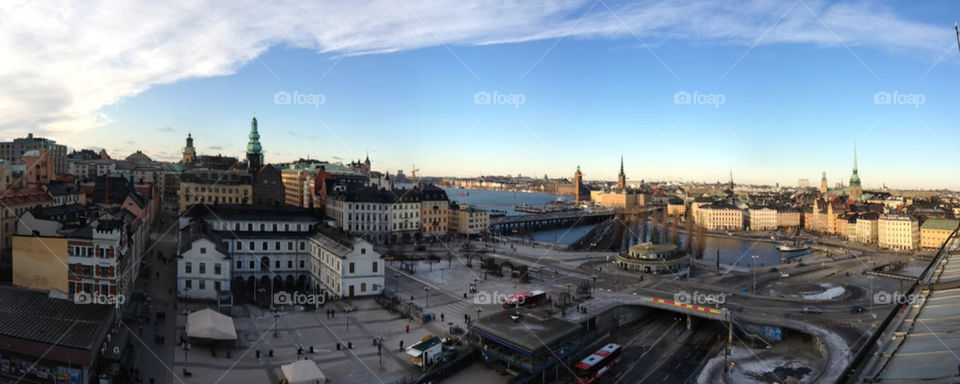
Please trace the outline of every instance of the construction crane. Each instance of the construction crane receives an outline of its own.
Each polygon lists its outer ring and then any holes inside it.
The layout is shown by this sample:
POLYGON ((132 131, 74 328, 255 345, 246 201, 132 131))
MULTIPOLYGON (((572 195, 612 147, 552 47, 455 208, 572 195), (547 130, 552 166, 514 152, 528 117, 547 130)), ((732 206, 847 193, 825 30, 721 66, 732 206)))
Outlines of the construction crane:
POLYGON ((411 167, 413 168, 411 171, 411 175, 412 184, 415 185, 416 185, 416 173, 420 171, 420 169, 416 168, 415 164, 411 167))

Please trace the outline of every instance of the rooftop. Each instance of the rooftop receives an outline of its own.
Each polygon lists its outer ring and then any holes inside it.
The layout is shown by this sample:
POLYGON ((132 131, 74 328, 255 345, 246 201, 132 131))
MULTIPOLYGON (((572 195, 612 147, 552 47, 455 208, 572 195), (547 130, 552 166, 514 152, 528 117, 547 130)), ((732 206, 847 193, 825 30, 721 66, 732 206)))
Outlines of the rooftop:
POLYGON ((944 219, 927 219, 921 227, 922 229, 945 230, 955 230, 960 224, 960 220, 944 219))
POLYGON ((470 326, 470 331, 529 356, 545 352, 552 346, 566 338, 575 335, 581 331, 581 325, 566 320, 554 317, 542 317, 514 309, 497 313, 481 318, 470 326))

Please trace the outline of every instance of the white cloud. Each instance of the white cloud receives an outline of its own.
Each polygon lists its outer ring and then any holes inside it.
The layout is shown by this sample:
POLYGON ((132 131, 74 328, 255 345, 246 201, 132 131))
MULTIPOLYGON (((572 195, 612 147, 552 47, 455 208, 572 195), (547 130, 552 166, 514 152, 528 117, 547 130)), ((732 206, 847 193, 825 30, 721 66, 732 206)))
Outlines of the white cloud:
POLYGON ((68 134, 103 125, 111 120, 99 109, 152 87, 191 78, 228 75, 272 46, 285 45, 327 53, 349 55, 391 52, 444 44, 475 45, 519 42, 568 36, 590 38, 634 35, 648 41, 691 40, 750 46, 761 36, 758 44, 803 43, 830 46, 870 47, 913 54, 934 61, 951 42, 950 26, 933 26, 904 19, 889 9, 864 3, 779 2, 747 1, 725 5, 715 1, 626 2, 584 0, 526 1, 445 0, 433 1, 387 0, 351 1, 319 1, 281 0, 265 4, 248 0, 214 2, 172 1, 161 3, 141 1, 82 2, 66 1, 3 2, 0 9, 0 135, 21 134, 29 130, 44 134, 68 134), (765 33, 783 15, 782 23, 765 33))

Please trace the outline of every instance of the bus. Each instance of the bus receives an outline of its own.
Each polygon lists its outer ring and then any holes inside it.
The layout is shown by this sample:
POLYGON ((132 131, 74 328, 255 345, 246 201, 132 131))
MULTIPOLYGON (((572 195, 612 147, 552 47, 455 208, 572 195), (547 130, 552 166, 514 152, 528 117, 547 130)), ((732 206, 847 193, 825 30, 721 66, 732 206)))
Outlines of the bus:
POLYGON ((610 371, 613 366, 620 360, 622 353, 622 347, 618 344, 610 343, 583 359, 575 366, 576 370, 576 376, 574 380, 576 384, 590 384, 595 383, 603 376, 610 371))
POLYGON ((504 310, 519 307, 534 307, 545 302, 547 298, 546 292, 541 290, 535 290, 533 291, 520 293, 509 296, 504 302, 503 305, 504 310))

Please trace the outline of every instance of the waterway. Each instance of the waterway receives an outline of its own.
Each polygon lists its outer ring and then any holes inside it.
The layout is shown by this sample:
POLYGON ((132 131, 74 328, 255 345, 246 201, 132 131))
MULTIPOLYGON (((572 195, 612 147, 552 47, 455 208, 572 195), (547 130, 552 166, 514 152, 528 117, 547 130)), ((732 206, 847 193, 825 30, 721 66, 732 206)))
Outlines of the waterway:
MULTIPOLYGON (((778 243, 723 236, 708 236, 703 260, 715 263, 719 249, 720 263, 726 265, 753 266, 754 260, 752 256, 757 255, 756 266, 772 266, 780 264, 782 255, 791 258, 819 255, 820 251, 793 252, 783 255, 777 248, 778 243)), ((513 205, 527 204, 540 207, 557 199, 556 195, 544 193, 501 191, 455 188, 444 188, 450 200, 470 205, 480 209, 502 211, 509 215, 523 215, 527 213, 514 211, 513 205)), ((589 224, 570 228, 561 228, 539 231, 531 234, 535 241, 544 242, 552 242, 568 245, 574 243, 594 228, 596 224, 589 224)), ((639 225, 630 229, 639 235, 639 225)), ((568 196, 560 196, 564 200, 573 200, 568 196)), ((681 231, 681 244, 685 237, 681 231)), ((647 230, 648 238, 652 231, 647 230)))

